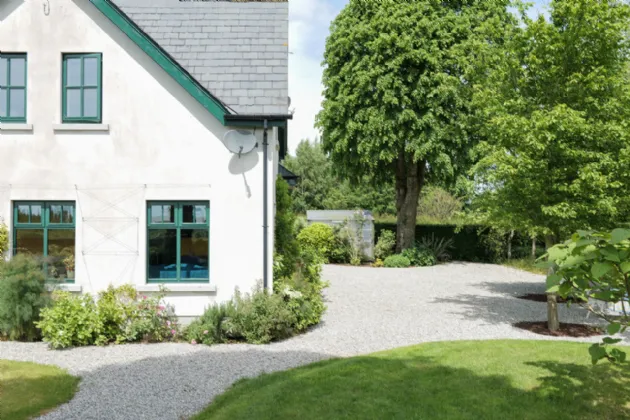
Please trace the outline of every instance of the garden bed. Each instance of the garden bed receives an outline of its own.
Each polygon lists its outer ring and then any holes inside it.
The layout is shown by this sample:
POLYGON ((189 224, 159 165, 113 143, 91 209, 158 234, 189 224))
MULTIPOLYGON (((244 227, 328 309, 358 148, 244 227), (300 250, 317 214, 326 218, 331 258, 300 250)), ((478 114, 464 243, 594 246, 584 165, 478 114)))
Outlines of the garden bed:
MULTIPOLYGON (((543 293, 538 294, 534 293, 530 293, 516 297, 519 299, 528 300, 536 302, 547 303, 547 295, 543 293)), ((565 298, 567 299, 557 296, 557 303, 569 303, 567 302, 575 303, 579 303, 583 301, 581 301, 571 297, 565 298)))
POLYGON ((548 328, 547 321, 531 322, 524 322, 526 321, 513 324, 514 327, 542 335, 558 337, 569 337, 578 338, 598 336, 602 335, 603 333, 602 329, 598 327, 589 325, 568 323, 560 323, 560 329, 557 331, 550 331, 548 328))

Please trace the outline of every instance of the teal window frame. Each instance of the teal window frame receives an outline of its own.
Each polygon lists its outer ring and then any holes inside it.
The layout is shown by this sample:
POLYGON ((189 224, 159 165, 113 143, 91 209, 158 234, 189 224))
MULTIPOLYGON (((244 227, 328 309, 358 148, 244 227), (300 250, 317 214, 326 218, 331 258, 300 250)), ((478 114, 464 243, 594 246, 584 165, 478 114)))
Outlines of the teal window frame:
POLYGON ((6 105, 7 116, 0 116, 0 122, 5 123, 26 123, 27 119, 27 83, 28 85, 27 77, 28 73, 27 68, 28 66, 27 53, 1 53, 0 58, 6 59, 6 67, 7 65, 6 74, 7 79, 5 85, 0 85, 0 90, 6 90, 7 94, 5 107, 6 105), (10 115, 11 111, 11 90, 24 90, 24 116, 17 117, 13 117, 10 115), (24 60, 24 85, 11 85, 11 61, 17 59, 24 60))
POLYGON ((62 57, 62 123, 81 123, 98 124, 102 122, 102 54, 98 53, 65 53, 62 57), (77 86, 67 86, 67 63, 69 59, 81 59, 81 83, 77 86), (80 90, 81 104, 80 103, 81 114, 80 118, 75 116, 71 117, 67 116, 67 94, 69 90, 80 90), (84 110, 84 89, 96 89, 97 97, 97 116, 83 116, 84 110), (98 58, 96 85, 85 85, 85 58, 98 58))
MULTIPOLYGON (((43 230, 43 246, 42 255, 44 259, 44 271, 48 274, 48 269, 46 261, 48 257, 48 238, 50 230, 69 230, 71 229, 75 231, 75 262, 76 260, 76 202, 72 201, 13 201, 13 230, 12 234, 13 246, 13 255, 18 255, 18 249, 16 248, 17 240, 17 234, 19 230, 43 230), (72 223, 52 223, 50 217, 50 210, 51 206, 72 206, 73 212, 72 223), (27 223, 20 223, 18 217, 18 208, 21 206, 29 206, 29 222, 27 223), (30 206, 41 206, 41 222, 31 222, 32 212, 30 206)), ((64 282, 71 284, 75 282, 75 278, 64 278, 64 282)), ((52 278, 47 280, 53 280, 52 278)))
POLYGON ((146 247, 147 253, 145 269, 147 283, 210 283, 210 201, 147 201, 147 228, 146 247), (208 230, 208 277, 203 279, 199 278, 181 278, 181 230, 186 229, 208 230), (176 278, 168 279, 156 279, 150 277, 150 260, 151 256, 149 246, 150 235, 149 234, 151 230, 176 230, 176 254, 177 258, 176 265, 176 278), (205 223, 183 223, 183 207, 188 205, 202 205, 206 207, 205 223), (174 218, 173 223, 154 223, 152 220, 152 206, 174 206, 174 218))

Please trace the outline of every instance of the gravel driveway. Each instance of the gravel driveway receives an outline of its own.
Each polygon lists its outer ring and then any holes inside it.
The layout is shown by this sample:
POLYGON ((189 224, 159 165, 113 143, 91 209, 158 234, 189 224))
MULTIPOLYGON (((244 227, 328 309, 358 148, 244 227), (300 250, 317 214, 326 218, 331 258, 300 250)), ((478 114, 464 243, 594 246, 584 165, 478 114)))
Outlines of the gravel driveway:
MULTIPOLYGON (((435 267, 407 269, 379 269, 338 266, 325 266, 324 278, 331 281, 331 288, 327 289, 328 311, 322 324, 307 334, 267 346, 238 345, 196 346, 185 344, 132 345, 80 348, 62 351, 49 351, 43 343, 0 342, 0 358, 58 365, 82 377, 79 391, 71 402, 42 418, 49 419, 182 419, 200 411, 215 397, 240 378, 256 376, 263 372, 278 371, 328 358, 350 356, 430 341, 469 339, 540 339, 544 337, 510 327, 512 322, 527 320, 545 320, 547 305, 514 298, 522 294, 544 292, 544 277, 499 266, 467 263, 452 263, 435 267)), ((570 309, 561 304, 560 315, 563 322, 592 322, 580 308, 574 306, 570 309)))

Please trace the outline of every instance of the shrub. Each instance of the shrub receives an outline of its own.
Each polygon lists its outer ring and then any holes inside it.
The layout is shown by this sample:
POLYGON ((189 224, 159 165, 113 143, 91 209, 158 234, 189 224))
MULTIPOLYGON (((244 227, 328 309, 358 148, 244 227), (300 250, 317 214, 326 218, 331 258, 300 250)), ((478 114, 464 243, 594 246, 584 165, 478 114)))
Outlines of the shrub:
POLYGON ((442 261, 446 261, 450 259, 449 250, 453 248, 454 242, 452 238, 436 238, 433 232, 430 237, 426 236, 421 238, 418 244, 418 248, 423 248, 430 251, 434 255, 437 260, 442 261))
POLYGON ((373 264, 371 265, 376 268, 384 267, 384 264, 382 259, 377 258, 373 264))
POLYGON ((1 221, 0 222, 0 258, 2 258, 2 256, 9 248, 9 234, 7 226, 1 221))
POLYGON ((345 231, 342 226, 335 226, 334 230, 334 244, 328 258, 329 262, 344 264, 345 263, 349 263, 351 258, 351 244, 349 239, 345 231))
POLYGON ((375 257, 378 259, 385 259, 393 253, 396 242, 396 236, 394 232, 389 230, 383 230, 378 238, 377 242, 375 246, 375 257))
POLYGON ((383 261, 383 266, 390 268, 405 268, 410 266, 411 262, 409 258, 400 254, 396 254, 388 257, 383 261))
POLYGON ((421 267, 426 266, 434 266, 437 262, 435 256, 431 250, 425 248, 419 247, 407 249, 400 254, 408 258, 412 266, 417 266, 421 267))
POLYGON ((279 176, 276 182, 276 205, 275 228, 275 253, 282 256, 282 266, 274 267, 274 271, 277 267, 277 272, 273 273, 279 277, 285 277, 291 275, 296 260, 299 253, 298 243, 294 233, 296 218, 292 210, 292 200, 289 191, 289 185, 279 176))
POLYGON ((320 223, 315 223, 303 229, 297 237, 300 247, 312 249, 316 251, 327 261, 328 261, 335 246, 335 235, 332 227, 328 225, 320 223))
POLYGON ((207 345, 224 343, 227 338, 224 330, 225 322, 234 315, 235 307, 231 301, 223 304, 215 304, 209 307, 201 317, 193 322, 187 327, 184 335, 188 341, 197 344, 203 344, 207 345))
POLYGON ((134 303, 133 314, 124 322, 123 326, 124 341, 129 342, 157 342, 172 341, 178 339, 179 335, 179 327, 173 306, 165 304, 164 299, 167 289, 162 286, 158 294, 151 296, 139 295, 134 303))
POLYGON ((265 344, 274 340, 286 338, 292 335, 294 326, 297 320, 295 315, 285 303, 282 296, 268 292, 259 285, 249 294, 242 294, 236 289, 234 297, 234 311, 231 318, 227 319, 224 325, 227 336, 235 338, 244 338, 248 343, 257 344, 265 344))
POLYGON ((119 343, 127 341, 125 334, 126 325, 130 319, 134 316, 136 306, 137 292, 131 285, 125 285, 115 289, 111 284, 106 291, 100 293, 97 305, 97 309, 102 327, 102 335, 104 340, 119 343))
POLYGON ((440 187, 429 186, 424 189, 419 201, 418 211, 418 215, 431 220, 442 222, 447 222, 453 220, 457 215, 463 209, 464 205, 463 201, 440 187))
POLYGON ((45 276, 40 263, 31 257, 23 255, 17 255, 7 262, 0 260, 0 336, 5 336, 12 340, 21 340, 32 341, 38 338, 39 334, 34 323, 39 320, 41 310, 49 304, 49 296, 46 291, 45 276))
POLYGON ((68 292, 57 291, 53 292, 53 306, 45 308, 41 311, 41 320, 35 324, 41 329, 43 340, 49 344, 51 348, 55 349, 96 344, 103 344, 107 341, 102 335, 102 324, 93 298, 89 295, 79 295, 75 296, 68 292))

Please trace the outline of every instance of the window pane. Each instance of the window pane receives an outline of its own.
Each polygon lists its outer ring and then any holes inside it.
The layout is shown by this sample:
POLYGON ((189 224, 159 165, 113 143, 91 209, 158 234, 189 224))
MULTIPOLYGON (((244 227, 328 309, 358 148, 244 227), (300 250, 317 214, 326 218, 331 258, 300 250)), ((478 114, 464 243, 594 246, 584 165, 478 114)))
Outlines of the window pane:
POLYGON ((70 223, 68 224, 74 223, 74 207, 70 205, 64 205, 63 207, 62 222, 65 223, 70 223))
POLYGON ((84 58, 84 81, 83 86, 97 86, 98 74, 98 59, 94 57, 90 58, 84 58))
POLYGON ((0 89, 0 117, 6 117, 7 115, 7 90, 5 89, 0 89))
POLYGON ((192 205, 184 205, 183 208, 183 223, 194 223, 194 206, 192 205))
POLYGON ((151 208, 151 222, 154 223, 162 223, 163 217, 162 210, 162 206, 160 205, 152 205, 151 208))
POLYGON ((75 252, 75 229, 48 229, 48 256, 47 260, 48 266, 48 275, 51 278, 66 279, 74 279, 75 261, 74 262, 75 252))
POLYGON ((81 58, 67 58, 66 61, 66 86, 81 86, 81 58))
POLYGON ((26 82, 25 77, 25 67, 26 63, 24 58, 14 58, 10 60, 10 79, 9 84, 12 86, 17 86, 21 87, 25 86, 26 82))
POLYGON ((209 279, 208 263, 209 245, 209 234, 207 229, 196 230, 194 229, 181 229, 181 252, 180 256, 181 268, 181 278, 198 279, 209 279))
POLYGON ((196 205, 195 208, 195 217, 196 223, 202 224, 206 224, 208 222, 207 219, 207 206, 203 205, 196 205))
POLYGON ((17 222, 20 223, 29 223, 29 213, 30 213, 28 205, 18 205, 17 210, 18 214, 17 215, 17 222))
POLYGON ((30 222, 33 223, 42 223, 42 206, 40 205, 31 205, 30 208, 31 219, 30 222))
POLYGON ((0 58, 0 86, 6 86, 7 84, 7 70, 8 66, 7 59, 5 58, 0 58))
POLYGON ((163 229, 158 230, 149 230, 148 234, 149 238, 148 242, 149 274, 149 278, 154 279, 171 279, 173 280, 177 278, 177 230, 173 229, 169 230, 163 229))
POLYGON ((81 91, 78 89, 68 89, 66 92, 66 117, 81 117, 81 91))
POLYGON ((36 256, 39 256, 43 255, 44 243, 44 233, 43 229, 16 229, 16 241, 15 245, 16 253, 24 253, 36 256))
POLYGON ((83 108, 83 117, 98 117, 97 110, 97 89, 84 89, 83 93, 84 97, 83 108))
POLYGON ((163 208, 163 222, 166 223, 174 223, 175 219, 175 214, 174 216, 175 208, 173 205, 164 205, 163 208))
POLYGON ((25 89, 9 89, 10 99, 10 104, 9 117, 25 117, 25 89))
POLYGON ((60 205, 51 205, 50 208, 50 223, 53 223, 58 224, 62 222, 62 206, 60 205))

